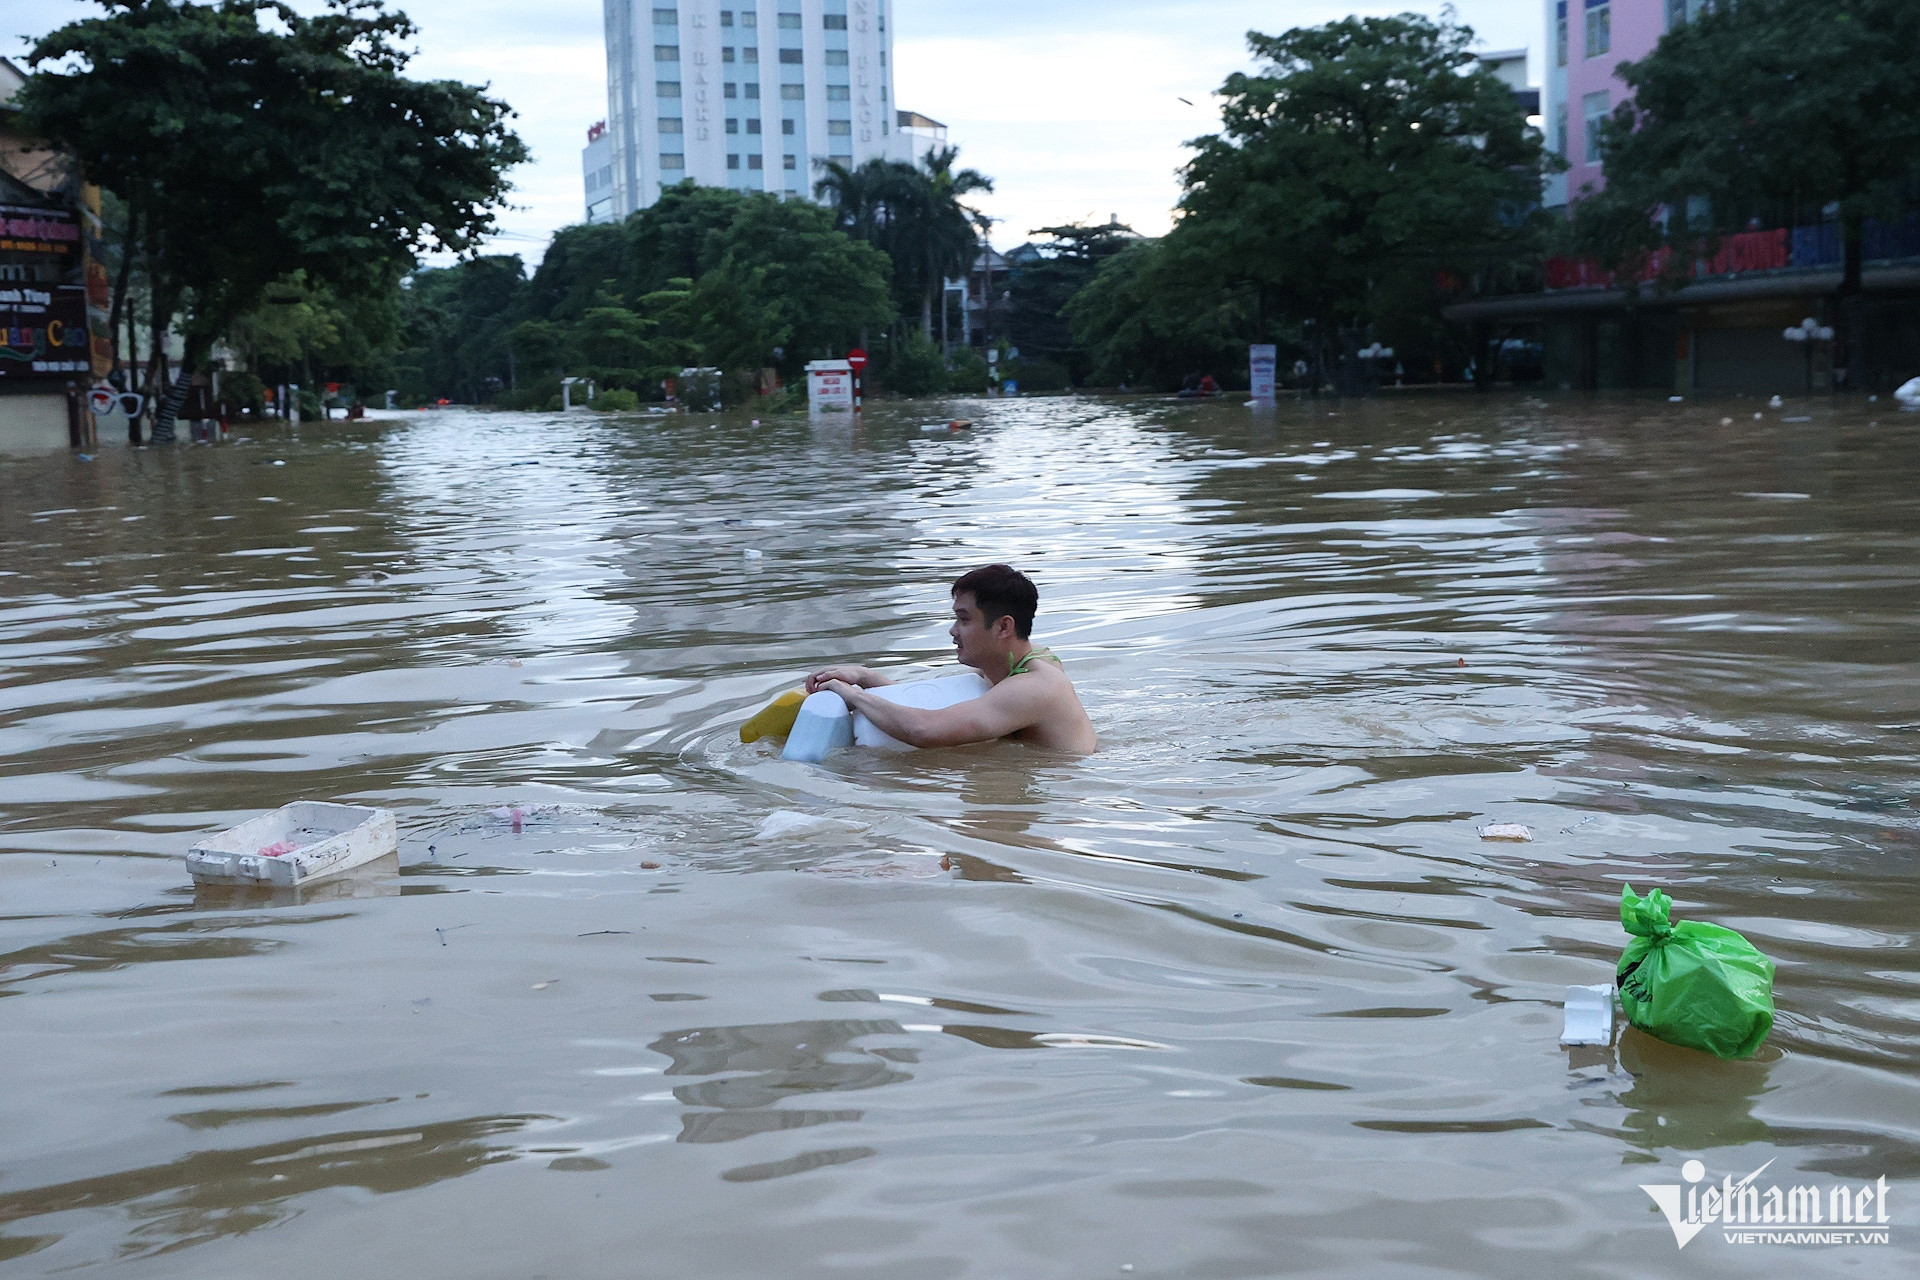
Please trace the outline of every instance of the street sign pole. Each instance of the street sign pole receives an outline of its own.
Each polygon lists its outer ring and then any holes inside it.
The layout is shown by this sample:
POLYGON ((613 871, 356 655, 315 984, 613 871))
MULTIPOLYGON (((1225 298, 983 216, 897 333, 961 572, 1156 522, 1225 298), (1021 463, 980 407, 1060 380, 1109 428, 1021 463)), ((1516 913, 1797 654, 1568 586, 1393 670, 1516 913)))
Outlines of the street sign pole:
POLYGON ((862 407, 864 398, 864 370, 870 360, 864 349, 856 348, 849 351, 846 358, 853 371, 853 406, 856 411, 862 407))

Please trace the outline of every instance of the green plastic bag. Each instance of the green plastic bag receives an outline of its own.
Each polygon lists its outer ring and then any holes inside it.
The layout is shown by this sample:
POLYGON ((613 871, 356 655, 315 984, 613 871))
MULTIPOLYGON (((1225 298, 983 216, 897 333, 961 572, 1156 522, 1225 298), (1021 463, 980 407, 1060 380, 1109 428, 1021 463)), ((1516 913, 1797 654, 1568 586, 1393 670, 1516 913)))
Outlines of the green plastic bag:
POLYGON ((1630 1024, 1664 1041, 1733 1059, 1750 1057, 1764 1041, 1774 1022, 1772 987, 1775 965, 1738 932, 1717 925, 1695 922, 1670 922, 1671 898, 1658 888, 1641 898, 1626 884, 1621 899, 1621 922, 1632 938, 1621 958, 1616 977, 1622 1003, 1630 1024))

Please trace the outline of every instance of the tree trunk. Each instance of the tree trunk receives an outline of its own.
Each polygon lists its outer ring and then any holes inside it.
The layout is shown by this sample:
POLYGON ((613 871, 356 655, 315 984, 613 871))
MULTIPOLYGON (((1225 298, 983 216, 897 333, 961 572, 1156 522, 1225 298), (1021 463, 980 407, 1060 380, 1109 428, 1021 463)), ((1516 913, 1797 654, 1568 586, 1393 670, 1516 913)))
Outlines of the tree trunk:
POLYGON ((129 310, 127 294, 130 286, 136 230, 136 217, 133 209, 129 207, 127 214, 127 223, 121 251, 122 260, 119 267, 118 276, 112 299, 109 323, 109 335, 114 347, 114 365, 117 373, 121 364, 119 345, 119 325, 123 312, 129 310))
POLYGON ((192 361, 183 359, 182 365, 163 399, 159 400, 154 419, 153 439, 157 442, 171 442, 175 437, 174 426, 189 394, 192 377, 192 361))
POLYGON ((181 365, 155 415, 154 440, 172 440, 174 436, 174 425, 188 397, 194 375, 207 361, 212 345, 211 339, 188 336, 181 365))
POLYGON ((151 440, 155 443, 170 443, 174 440, 173 425, 178 407, 163 416, 163 406, 156 395, 157 389, 168 386, 170 380, 169 365, 166 353, 166 333, 173 314, 172 297, 164 305, 157 289, 151 289, 149 325, 151 339, 150 372, 147 381, 147 407, 150 412, 152 424, 151 440))
POLYGON ((1832 382, 1835 392, 1848 390, 1859 382, 1864 342, 1857 323, 1857 304, 1863 292, 1863 262, 1864 216, 1857 213, 1843 211, 1841 221, 1843 244, 1843 277, 1836 300, 1833 326, 1835 335, 1832 351, 1832 382))

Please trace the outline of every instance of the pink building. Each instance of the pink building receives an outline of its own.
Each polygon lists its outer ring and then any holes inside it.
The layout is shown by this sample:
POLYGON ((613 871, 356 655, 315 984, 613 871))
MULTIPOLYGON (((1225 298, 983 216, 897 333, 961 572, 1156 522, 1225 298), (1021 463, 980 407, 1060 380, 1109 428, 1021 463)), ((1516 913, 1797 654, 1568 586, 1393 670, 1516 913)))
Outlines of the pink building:
POLYGON ((1549 144, 1569 161, 1570 171, 1552 184, 1546 203, 1560 205, 1589 188, 1597 191, 1604 186, 1604 175, 1595 158, 1598 124, 1630 95, 1615 73, 1620 64, 1646 57, 1666 32, 1711 7, 1712 0, 1547 0, 1548 60, 1547 124, 1549 144))

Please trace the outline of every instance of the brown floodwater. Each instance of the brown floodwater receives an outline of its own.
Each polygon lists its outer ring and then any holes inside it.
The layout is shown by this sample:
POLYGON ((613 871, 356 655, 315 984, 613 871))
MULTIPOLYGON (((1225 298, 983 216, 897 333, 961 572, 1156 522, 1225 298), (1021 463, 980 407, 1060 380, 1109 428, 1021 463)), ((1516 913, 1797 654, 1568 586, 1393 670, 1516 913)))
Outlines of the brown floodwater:
POLYGON ((818 420, 429 414, 398 422, 260 429, 226 447, 0 457, 0 1273, 164 1277, 754 1278, 1911 1276, 1920 1264, 1920 631, 1920 419, 1886 406, 1559 400, 1458 396, 1245 406, 1062 400, 970 403, 971 433, 922 433, 937 405, 818 420), (1007 745, 794 764, 736 734, 744 716, 830 658, 939 672, 950 577, 990 559, 1025 566, 1043 590, 1036 636, 1062 653, 1104 741, 1083 761, 1007 745), (1755 1060, 1724 1063, 1625 1031, 1611 1050, 1558 1046, 1564 987, 1611 979, 1622 882, 1670 890, 1681 916, 1737 927, 1778 963, 1778 1026, 1755 1060), (299 797, 386 805, 400 817, 399 860, 296 896, 193 889, 180 859, 192 840, 299 797), (1743 1244, 1711 1228, 1682 1250, 1642 1184, 1677 1186, 1694 1158, 1707 1176, 1829 1191, 1888 1180, 1889 1244, 1743 1244), (1482 841, 1490 822, 1526 823, 1531 844, 1482 841))

